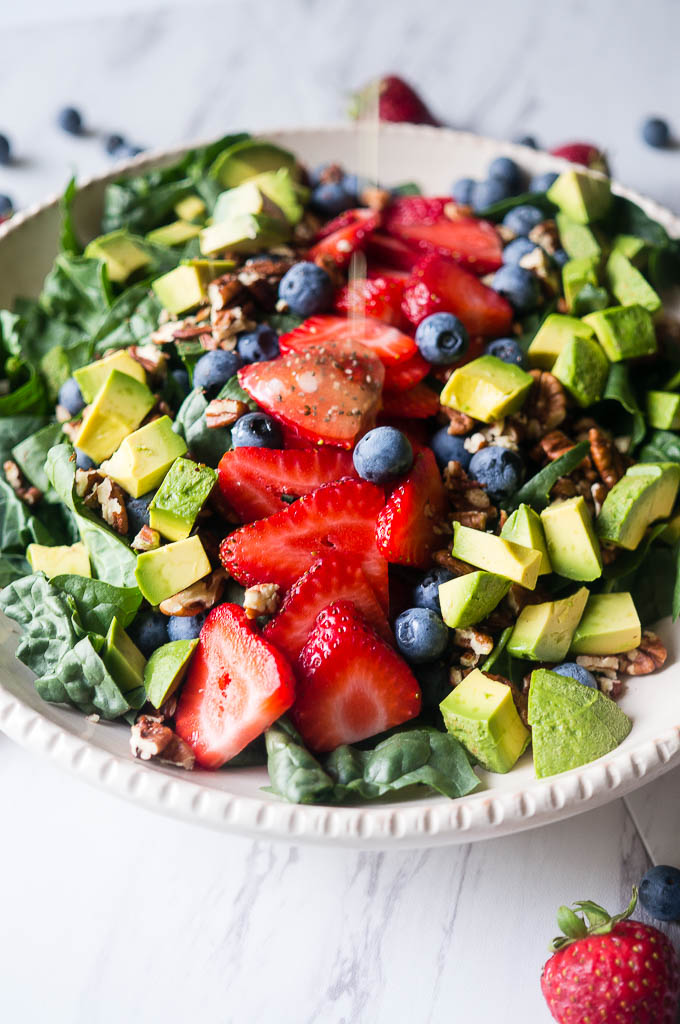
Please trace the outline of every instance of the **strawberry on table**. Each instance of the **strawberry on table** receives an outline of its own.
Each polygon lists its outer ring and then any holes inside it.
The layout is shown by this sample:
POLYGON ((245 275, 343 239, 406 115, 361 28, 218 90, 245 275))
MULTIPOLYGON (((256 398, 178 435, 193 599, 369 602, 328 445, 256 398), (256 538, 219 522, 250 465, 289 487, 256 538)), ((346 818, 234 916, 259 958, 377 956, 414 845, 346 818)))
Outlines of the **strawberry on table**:
POLYGON ((363 249, 371 235, 380 225, 380 214, 370 209, 359 208, 346 211, 325 225, 318 234, 317 240, 308 253, 308 259, 322 264, 327 260, 341 267, 348 266, 354 253, 363 249))
POLYGON ((241 606, 225 603, 214 609, 206 619, 181 692, 176 713, 176 733, 193 748, 198 764, 206 768, 217 768, 234 757, 284 713, 294 703, 295 679, 289 662, 278 650, 261 637, 241 606))
POLYGON ((433 551, 443 543, 442 535, 436 532, 436 527, 441 525, 446 513, 446 497, 441 477, 433 453, 428 449, 423 449, 416 454, 413 466, 405 481, 394 490, 385 506, 378 515, 376 533, 377 544, 380 551, 389 562, 420 568, 429 568, 433 551))
POLYGON ((361 90, 354 94, 350 111, 352 116, 358 118, 371 114, 375 97, 377 93, 379 120, 390 122, 406 122, 438 126, 442 123, 435 118, 413 88, 398 75, 387 75, 374 82, 370 83, 361 90))
POLYGON ((279 342, 282 353, 293 351, 303 352, 311 347, 328 342, 358 343, 376 355, 386 367, 399 364, 417 353, 416 343, 412 337, 394 327, 369 317, 348 319, 344 317, 322 315, 309 318, 292 331, 281 336, 279 342))
POLYGON ((605 154, 598 147, 591 143, 571 142, 551 148, 550 153, 570 161, 607 174, 609 169, 605 154))
POLYGON ((382 638, 369 626, 350 601, 340 600, 331 604, 320 613, 296 664, 298 683, 296 700, 291 712, 292 720, 308 746, 318 752, 331 750, 342 744, 358 742, 412 719, 420 713, 421 692, 417 681, 406 664, 382 638))
POLYGON ((513 319, 513 309, 508 301, 450 258, 434 254, 424 257, 413 270, 411 277, 405 288, 402 308, 407 318, 416 325, 431 314, 444 311, 453 313, 461 320, 470 335, 481 335, 485 337, 494 337, 506 334, 510 331, 513 319))

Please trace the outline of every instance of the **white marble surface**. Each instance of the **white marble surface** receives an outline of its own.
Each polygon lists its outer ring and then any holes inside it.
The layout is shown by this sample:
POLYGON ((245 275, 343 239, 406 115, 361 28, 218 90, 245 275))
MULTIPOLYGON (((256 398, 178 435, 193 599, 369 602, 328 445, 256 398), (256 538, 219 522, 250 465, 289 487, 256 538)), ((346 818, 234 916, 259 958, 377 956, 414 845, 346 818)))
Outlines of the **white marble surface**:
MULTIPOLYGON (((287 1024, 437 1024, 454 1020, 499 1024, 548 1024, 538 976, 559 902, 588 897, 613 907, 621 905, 651 860, 680 863, 680 770, 630 798, 560 825, 488 843, 427 852, 374 854, 263 844, 221 836, 163 819, 93 790, 0 738, 0 1017, 22 1024, 115 1024, 127 1019, 155 1022, 193 1018, 287 1024)), ((128 14, 133 3, 89 5, 73 0, 60 7, 37 0, 4 19, 0 125, 15 141, 18 164, 0 171, 0 188, 23 205, 59 188, 73 168, 85 176, 110 165, 97 137, 73 141, 53 128, 54 111, 66 102, 80 105, 94 130, 120 130, 136 142, 159 146, 220 131, 340 119, 344 93, 374 73, 395 68, 419 83, 434 108, 450 123, 506 138, 531 131, 550 144, 580 135, 605 145, 620 179, 680 209, 680 151, 658 154, 638 141, 638 122, 646 113, 663 112, 680 131, 680 83, 675 49, 680 35, 680 6, 672 0, 573 0, 566 2, 480 0, 474 4, 395 0, 285 0, 257 5, 245 0, 203 6, 192 3, 128 14)))

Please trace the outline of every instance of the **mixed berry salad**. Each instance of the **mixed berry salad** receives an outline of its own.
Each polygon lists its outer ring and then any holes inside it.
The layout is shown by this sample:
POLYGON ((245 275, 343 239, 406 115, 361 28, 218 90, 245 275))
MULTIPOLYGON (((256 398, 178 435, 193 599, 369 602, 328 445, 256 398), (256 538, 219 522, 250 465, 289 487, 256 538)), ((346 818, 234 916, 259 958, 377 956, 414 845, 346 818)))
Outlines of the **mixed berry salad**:
POLYGON ((308 171, 294 155, 266 141, 232 135, 167 167, 113 183, 106 191, 101 235, 81 249, 71 216, 72 184, 64 197, 61 249, 41 295, 0 313, 4 381, 1 386, 0 607, 22 630, 16 655, 33 671, 39 695, 100 720, 128 722, 133 756, 201 769, 267 764, 273 793, 295 802, 366 800, 419 784, 454 798, 475 790, 486 772, 506 772, 530 755, 540 778, 595 760, 620 744, 634 725, 617 702, 629 678, 661 668, 667 653, 652 624, 679 611, 680 337, 662 297, 678 279, 679 246, 635 204, 612 193, 608 178, 577 167, 529 181, 508 157, 493 161, 485 186, 494 204, 483 210, 478 186, 466 178, 447 196, 423 196, 416 184, 384 188, 332 163, 308 171))

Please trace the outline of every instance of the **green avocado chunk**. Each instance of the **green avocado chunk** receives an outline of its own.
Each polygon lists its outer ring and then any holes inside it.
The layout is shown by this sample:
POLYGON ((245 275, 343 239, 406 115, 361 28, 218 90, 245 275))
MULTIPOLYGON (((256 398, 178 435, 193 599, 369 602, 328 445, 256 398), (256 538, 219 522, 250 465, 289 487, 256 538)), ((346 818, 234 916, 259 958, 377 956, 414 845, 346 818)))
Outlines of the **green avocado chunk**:
POLYGON ((29 544, 26 551, 26 557, 34 572, 43 572, 50 579, 61 574, 77 575, 91 578, 91 569, 88 551, 84 543, 78 542, 71 545, 62 545, 50 546, 33 543, 29 544))
POLYGON ((582 618, 575 631, 571 645, 571 652, 575 655, 586 655, 603 656, 617 654, 635 649, 641 643, 641 624, 631 594, 627 592, 615 592, 595 595, 591 595, 582 618))
POLYGON ((479 669, 475 669, 450 693, 440 705, 446 728, 488 772, 505 773, 511 769, 529 744, 530 737, 516 710, 510 686, 491 679, 482 673, 479 669))
POLYGON ((455 370, 446 383, 440 397, 442 404, 456 409, 484 422, 492 422, 519 410, 533 384, 533 378, 517 366, 503 361, 492 355, 484 355, 455 370))
POLYGON ((570 219, 580 224, 585 224, 602 219, 608 211, 611 203, 611 185, 609 179, 604 176, 591 172, 571 169, 560 174, 547 193, 547 197, 570 219))
POLYGON ((581 581, 591 581, 601 577, 602 565, 600 548, 593 525, 590 513, 583 497, 579 495, 563 501, 554 502, 541 512, 541 519, 543 526, 549 555, 553 571, 566 578, 581 581))
POLYGON ((144 552, 138 556, 135 574, 138 586, 144 598, 154 606, 193 584, 211 572, 211 566, 200 539, 195 535, 183 540, 167 544, 153 550, 144 552))
POLYGON ((676 430, 680 428, 680 394, 671 392, 651 390, 646 393, 646 408, 648 423, 654 428, 659 429, 676 430))
POLYGON ((454 534, 453 555, 477 567, 502 576, 532 590, 535 588, 542 559, 540 552, 485 532, 467 527, 455 521, 454 534))
POLYGON ((253 180, 221 193, 218 197, 213 211, 212 220, 213 224, 232 221, 236 218, 247 215, 262 215, 280 219, 284 216, 282 211, 253 180))
POLYGON ((531 366, 551 371, 553 365, 567 343, 575 337, 594 338, 594 330, 579 318, 560 314, 550 314, 544 320, 529 346, 528 351, 528 357, 531 366))
POLYGON ((91 403, 112 371, 115 369, 132 377, 144 385, 147 380, 146 373, 143 367, 123 349, 75 370, 73 375, 86 402, 91 403))
POLYGON ((607 494, 597 520, 597 534, 603 540, 629 550, 636 549, 649 525, 656 520, 665 518, 671 514, 680 484, 680 466, 676 463, 639 463, 629 469, 607 494))
POLYGON ((189 221, 178 220, 169 224, 153 230, 145 236, 147 241, 153 244, 171 247, 181 245, 198 236, 201 230, 200 226, 189 221))
POLYGON ((197 195, 188 195, 176 203, 174 209, 180 221, 188 222, 193 222, 202 219, 206 212, 206 203, 197 195))
POLYGON ((599 261, 595 260, 591 257, 586 258, 570 259, 564 266, 562 270, 562 284, 568 309, 573 312, 580 293, 587 286, 597 288, 599 282, 597 270, 599 261))
POLYGON ((295 225, 302 219, 304 212, 304 204, 310 191, 295 180, 289 168, 283 167, 275 171, 268 171, 255 177, 252 181, 281 210, 291 225, 295 225))
POLYGON ((590 593, 587 588, 583 587, 567 598, 526 606, 521 611, 507 645, 507 650, 513 657, 524 658, 537 661, 560 662, 567 656, 574 632, 580 620, 590 593))
POLYGON ((563 385, 575 401, 582 407, 587 407, 600 400, 604 391, 609 371, 609 362, 600 344, 593 339, 575 335, 566 343, 552 367, 552 373, 563 385))
POLYGON ((114 616, 107 634, 105 646, 102 656, 105 665, 110 674, 124 693, 143 685, 146 660, 142 653, 133 642, 114 616))
POLYGON ((631 358, 653 354, 658 350, 653 320, 648 310, 639 305, 622 305, 593 312, 584 317, 584 322, 591 326, 611 363, 631 358))
POLYGON ((118 483, 133 497, 137 498, 158 486, 176 459, 186 453, 187 447, 183 437, 173 430, 173 421, 167 416, 162 416, 128 435, 113 455, 101 466, 102 470, 118 483))
POLYGON ((97 394, 74 442, 75 446, 99 464, 108 458, 128 435, 137 428, 154 404, 155 399, 148 387, 126 373, 113 369, 97 394))
POLYGON ((490 572, 478 571, 460 576, 441 584, 439 588, 439 601, 444 622, 451 628, 460 628, 476 624, 486 617, 509 591, 511 584, 510 580, 490 572))
POLYGON ((188 537, 199 513, 210 494, 217 479, 217 472, 208 466, 180 457, 175 460, 164 478, 149 507, 150 526, 170 540, 177 541, 188 537))
POLYGON ((560 238, 561 245, 571 259, 590 258, 600 261, 602 254, 602 249, 594 232, 586 225, 572 220, 562 212, 558 212, 556 216, 556 222, 560 238))
POLYGON ((659 296, 643 275, 621 251, 613 250, 610 255, 605 268, 605 275, 609 289, 622 306, 638 305, 647 309, 649 313, 654 314, 661 308, 662 302, 659 296))
POLYGON ((649 243, 643 239, 637 236, 625 234, 619 234, 613 239, 611 251, 621 252, 629 261, 639 268, 646 260, 649 250, 649 243))
POLYGON ((200 234, 200 248, 203 255, 211 256, 223 252, 231 252, 249 254, 258 252, 267 247, 287 241, 290 231, 290 226, 284 219, 263 214, 243 214, 228 220, 217 222, 203 229, 200 234))
POLYGON ((144 672, 143 683, 149 702, 158 709, 177 690, 185 675, 194 651, 198 643, 198 639, 172 641, 162 646, 153 652, 147 663, 144 672))
POLYGON ((120 229, 108 234, 100 236, 91 241, 87 246, 84 253, 85 257, 103 260, 107 268, 109 278, 113 283, 122 284, 136 271, 148 265, 151 261, 151 256, 141 242, 132 236, 124 229, 120 229))
POLYGON ((536 776, 542 778, 554 775, 591 762, 615 749, 631 731, 632 723, 616 703, 598 691, 584 685, 571 678, 543 669, 532 671, 528 705, 528 716, 532 731, 533 758, 536 776))
POLYGON ((501 531, 501 538, 536 550, 541 553, 539 576, 550 573, 552 569, 547 549, 543 527, 539 515, 528 505, 521 503, 517 509, 507 519, 501 531))
POLYGON ((234 144, 219 154, 210 169, 210 176, 216 179, 224 189, 233 188, 264 172, 275 171, 285 166, 297 178, 300 173, 295 156, 290 152, 264 140, 246 139, 234 144))
POLYGON ((196 265, 182 264, 152 282, 152 288, 162 305, 169 313, 179 315, 197 307, 207 299, 207 281, 205 276, 196 265))

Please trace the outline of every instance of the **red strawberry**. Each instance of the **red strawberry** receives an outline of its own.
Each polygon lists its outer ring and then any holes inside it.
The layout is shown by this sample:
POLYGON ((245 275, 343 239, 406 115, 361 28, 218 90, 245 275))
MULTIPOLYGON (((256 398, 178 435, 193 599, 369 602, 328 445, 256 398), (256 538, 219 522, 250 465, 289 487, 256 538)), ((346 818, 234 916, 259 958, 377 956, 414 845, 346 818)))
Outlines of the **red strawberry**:
POLYGON ((392 267, 373 264, 367 270, 367 278, 372 279, 383 277, 392 280, 400 280, 404 281, 408 279, 409 275, 408 271, 399 269, 392 267))
POLYGON ((438 311, 451 312, 460 318, 471 335, 482 335, 486 337, 502 336, 510 330, 513 318, 512 307, 502 296, 482 283, 472 274, 450 259, 439 255, 431 255, 423 258, 414 269, 404 293, 403 310, 408 319, 416 325, 427 316, 438 311))
POLYGON ((624 1024, 675 1024, 680 990, 680 963, 670 940, 656 928, 636 921, 627 920, 635 908, 638 892, 634 889, 632 902, 624 913, 612 917, 601 907, 589 901, 578 902, 574 905, 586 915, 588 922, 568 907, 559 908, 558 921, 566 935, 553 940, 552 947, 556 951, 544 967, 540 985, 553 1017, 561 1024, 587 1024, 593 1022, 624 1024))
POLYGON ((387 503, 378 516, 376 534, 378 548, 389 562, 423 568, 430 566, 432 552, 442 544, 442 535, 435 532, 435 528, 444 518, 447 505, 442 479, 433 454, 429 449, 423 449, 416 454, 414 464, 405 481, 393 491, 387 503))
MULTIPOLYGON (((349 449, 374 423, 384 377, 384 370, 381 361, 361 344, 325 341, 323 345, 313 345, 301 351, 287 351, 272 361, 250 364, 238 370, 239 383, 258 405, 302 439, 321 444, 325 443, 349 449)), ((381 329, 399 334, 395 329, 380 325, 381 329)))
POLYGON ((394 651, 364 620, 350 601, 342 600, 329 605, 321 612, 296 664, 298 683, 296 701, 291 712, 292 720, 311 750, 322 752, 368 738, 416 717, 421 708, 421 692, 417 681, 406 664, 394 651))
POLYGON ((294 663, 314 626, 317 616, 330 600, 346 599, 351 601, 374 630, 388 643, 392 643, 392 635, 384 612, 362 571, 359 559, 345 553, 329 552, 313 563, 291 588, 278 614, 268 623, 263 635, 294 663))
POLYGON ((403 419, 397 416, 386 416, 379 414, 377 421, 378 426, 384 425, 393 427, 405 434, 415 449, 426 446, 431 433, 427 423, 423 420, 415 419, 403 419))
POLYGON ((350 110, 351 117, 359 118, 372 115, 377 96, 378 116, 380 121, 393 122, 405 122, 438 126, 442 123, 437 120, 411 86, 400 77, 395 75, 386 75, 371 83, 353 95, 350 110))
POLYGON ((380 224, 380 214, 370 209, 360 208, 346 211, 325 225, 320 231, 316 242, 309 251, 308 259, 322 263, 326 260, 331 260, 341 267, 348 266, 354 253, 364 248, 370 236, 380 224))
POLYGON ((573 142, 554 147, 550 150, 551 154, 604 173, 609 173, 609 168, 605 154, 596 146, 590 143, 573 142))
POLYGON ((395 328, 380 321, 369 318, 359 318, 347 319, 343 317, 325 316, 316 316, 308 319, 292 331, 279 337, 281 352, 305 352, 311 347, 330 342, 343 342, 358 343, 370 350, 386 365, 396 364, 414 355, 418 351, 414 339, 395 328))
POLYGON ((335 301, 335 309, 345 315, 360 317, 370 317, 398 327, 403 323, 401 305, 406 277, 380 277, 373 275, 368 279, 355 279, 340 289, 335 301))
POLYGON ((419 383, 408 390, 399 392, 383 392, 382 414, 387 417, 394 416, 410 419, 424 419, 434 416, 439 412, 440 406, 439 395, 424 383, 419 383))
POLYGON ((180 696, 176 714, 176 732, 193 748, 198 763, 204 768, 217 768, 234 757, 284 713, 294 703, 295 679, 290 665, 284 656, 260 636, 242 608, 234 604, 224 604, 212 610, 204 624, 180 696))
POLYGON ((445 208, 454 201, 449 197, 429 197, 418 195, 414 196, 403 196, 392 199, 383 216, 383 230, 390 234, 397 233, 400 228, 435 224, 445 217, 445 208))
POLYGON ((363 572, 383 607, 387 609, 387 564, 375 545, 375 523, 384 503, 383 489, 362 480, 343 480, 324 485, 273 515, 243 527, 225 538, 220 546, 220 557, 224 566, 237 581, 246 585, 264 582, 274 582, 286 592, 320 556, 334 550, 356 556, 360 559, 363 572))
POLYGON ((324 483, 356 476, 351 453, 327 447, 305 450, 283 450, 252 447, 239 447, 226 452, 218 466, 219 488, 230 507, 243 524, 269 516, 288 506, 283 496, 297 498, 314 490, 324 483))
POLYGON ((384 392, 400 392, 408 390, 416 385, 426 377, 430 370, 430 365, 417 351, 414 355, 395 364, 386 365, 385 369, 384 392))
POLYGON ((477 274, 484 274, 498 269, 502 264, 502 242, 494 226, 488 222, 468 217, 449 218, 444 211, 455 204, 447 197, 435 197, 409 196, 395 199, 387 209, 384 219, 384 230, 414 248, 427 252, 437 252, 449 256, 477 274))
POLYGON ((369 261, 404 271, 411 271, 420 258, 420 254, 414 248, 398 238, 376 231, 369 239, 366 248, 366 253, 369 261))

